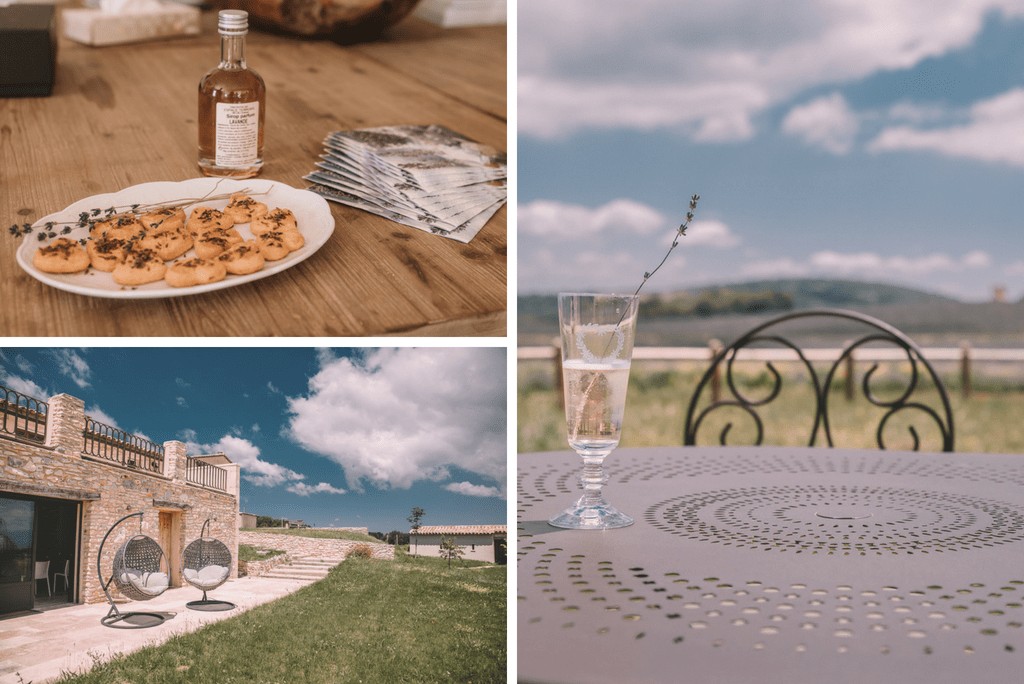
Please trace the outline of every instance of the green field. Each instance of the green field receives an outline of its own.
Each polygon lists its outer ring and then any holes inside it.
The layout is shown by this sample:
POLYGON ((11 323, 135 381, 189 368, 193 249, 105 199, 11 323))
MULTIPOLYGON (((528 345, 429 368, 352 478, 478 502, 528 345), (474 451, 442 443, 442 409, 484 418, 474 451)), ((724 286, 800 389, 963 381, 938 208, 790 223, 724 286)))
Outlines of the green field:
POLYGON ((139 684, 213 682, 220 684, 269 684, 359 682, 506 682, 506 567, 468 562, 448 569, 442 559, 427 558, 384 561, 350 558, 335 568, 324 579, 297 592, 234 617, 95 667, 89 674, 60 680, 84 684, 139 684))
MULTIPOLYGON (((681 445, 686 409, 703 368, 695 364, 649 363, 635 363, 631 374, 621 447, 681 445)), ((971 397, 963 399, 953 379, 944 379, 950 394, 955 431, 955 451, 966 452, 1024 453, 1024 389, 1019 382, 976 381, 971 397)), ((553 362, 519 362, 517 448, 521 452, 567 449, 564 415, 554 385, 553 362)), ((766 426, 764 444, 806 445, 810 435, 814 405, 810 382, 788 373, 784 375, 784 392, 761 412, 766 426)), ((849 403, 839 389, 830 396, 830 421, 835 447, 876 448, 875 433, 883 411, 865 401, 860 393, 849 403)), ((740 374, 739 389, 753 399, 765 396, 770 381, 761 366, 740 374)), ((886 446, 890 449, 910 449, 912 444, 905 421, 894 418, 886 429, 886 446)), ((743 415, 733 414, 729 443, 736 445, 753 443, 752 422, 743 415)), ((900 389, 897 369, 881 369, 875 386, 883 398, 894 398, 900 389)), ((935 424, 924 419, 914 422, 921 436, 921 450, 940 450, 935 424)), ((726 421, 724 413, 717 413, 717 422, 709 417, 699 434, 699 444, 718 444, 718 434, 726 421)), ((934 398, 933 390, 923 396, 934 398)))

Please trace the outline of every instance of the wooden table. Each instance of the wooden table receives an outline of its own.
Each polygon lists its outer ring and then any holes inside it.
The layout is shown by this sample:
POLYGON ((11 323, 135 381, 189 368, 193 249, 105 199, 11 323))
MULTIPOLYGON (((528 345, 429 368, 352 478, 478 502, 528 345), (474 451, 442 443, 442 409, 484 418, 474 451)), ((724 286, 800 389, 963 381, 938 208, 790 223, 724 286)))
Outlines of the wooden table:
MULTIPOLYGON (((196 95, 199 78, 219 60, 219 43, 213 13, 206 13, 201 37, 95 49, 60 39, 55 93, 49 98, 0 99, 0 216, 5 232, 0 241, 0 336, 222 336, 506 335, 506 208, 502 209, 469 244, 428 234, 344 205, 330 204, 337 228, 328 243, 310 259, 282 273, 253 283, 202 295, 153 300, 109 300, 69 294, 41 284, 24 273, 15 262, 16 240, 5 233, 9 224, 35 221, 82 198, 150 181, 178 181, 196 177, 196 95)), ((348 47, 250 31, 247 49, 248 63, 263 76, 268 88, 264 178, 303 188, 328 131, 398 124, 441 124, 499 150, 506 150, 506 27, 443 29, 410 17, 375 42, 348 47)))
POLYGON ((1024 644, 1024 455, 929 453, 781 447, 666 447, 616 449, 607 460, 606 500, 637 520, 632 527, 609 530, 561 530, 546 522, 577 498, 581 459, 571 451, 518 455, 518 676, 525 682, 727 682, 738 684, 785 682, 1019 682, 1024 644))

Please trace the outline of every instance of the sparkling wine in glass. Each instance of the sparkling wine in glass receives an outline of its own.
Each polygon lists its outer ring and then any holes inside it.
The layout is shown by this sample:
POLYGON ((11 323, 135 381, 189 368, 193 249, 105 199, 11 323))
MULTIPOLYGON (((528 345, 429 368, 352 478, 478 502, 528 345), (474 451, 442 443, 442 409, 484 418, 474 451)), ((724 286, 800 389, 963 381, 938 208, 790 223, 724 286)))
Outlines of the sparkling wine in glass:
POLYGON ((632 525, 633 519, 617 510, 604 499, 602 489, 607 480, 603 466, 604 459, 618 445, 621 434, 630 365, 638 311, 638 296, 631 295, 564 293, 559 295, 559 318, 562 348, 562 367, 565 409, 569 445, 583 458, 583 470, 580 480, 584 493, 576 503, 548 522, 554 526, 573 529, 607 529, 632 525))

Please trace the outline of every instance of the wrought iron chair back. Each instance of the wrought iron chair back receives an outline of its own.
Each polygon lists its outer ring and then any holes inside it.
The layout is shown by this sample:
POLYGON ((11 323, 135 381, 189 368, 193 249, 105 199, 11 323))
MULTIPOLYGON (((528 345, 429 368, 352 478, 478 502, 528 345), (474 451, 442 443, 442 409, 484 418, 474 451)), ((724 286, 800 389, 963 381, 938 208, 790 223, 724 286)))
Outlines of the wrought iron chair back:
MULTIPOLYGON (((740 391, 734 372, 734 364, 740 351, 757 344, 768 343, 792 350, 809 375, 813 386, 815 406, 808 446, 834 446, 829 416, 829 400, 840 369, 857 349, 873 343, 884 343, 901 349, 910 368, 910 376, 903 391, 894 398, 882 399, 872 389, 872 378, 880 364, 874 363, 861 378, 861 391, 865 399, 883 412, 875 434, 877 446, 884 450, 886 426, 892 417, 918 412, 939 429, 943 451, 954 451, 954 421, 948 395, 942 381, 916 344, 898 329, 876 318, 853 311, 837 309, 809 309, 779 316, 758 325, 717 353, 693 392, 686 414, 683 441, 685 445, 696 445, 699 431, 706 418, 714 412, 725 407, 733 407, 750 417, 756 430, 755 446, 762 444, 765 431, 760 409, 772 403, 782 392, 783 376, 771 361, 765 362, 771 381, 770 389, 763 398, 752 399, 740 391), (790 321, 814 318, 841 319, 852 323, 862 331, 862 336, 847 343, 822 376, 797 344, 775 331, 790 321), (701 397, 724 368, 724 396, 699 409, 701 397), (939 406, 935 408, 919 400, 922 374, 930 379, 938 395, 939 406)), ((920 446, 920 436, 914 424, 907 426, 915 452, 920 446)), ((728 421, 719 434, 719 443, 725 446, 733 423, 728 421)))

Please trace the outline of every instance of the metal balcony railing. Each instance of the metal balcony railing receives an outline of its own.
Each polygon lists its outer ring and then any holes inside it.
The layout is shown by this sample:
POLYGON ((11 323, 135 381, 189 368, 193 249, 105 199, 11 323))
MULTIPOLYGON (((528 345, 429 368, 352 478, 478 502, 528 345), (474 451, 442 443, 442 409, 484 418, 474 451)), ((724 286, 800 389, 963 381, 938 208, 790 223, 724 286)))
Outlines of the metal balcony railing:
POLYGON ((44 443, 46 438, 48 403, 4 386, 0 386, 0 434, 20 440, 35 443, 44 443))
POLYGON ((86 415, 83 433, 84 441, 83 451, 92 456, 115 463, 124 467, 159 474, 163 472, 164 452, 162 446, 141 437, 99 422, 86 415))
POLYGON ((186 466, 186 481, 190 483, 220 491, 226 491, 227 481, 227 471, 219 466, 197 460, 194 458, 188 458, 186 466))

